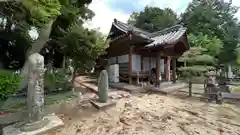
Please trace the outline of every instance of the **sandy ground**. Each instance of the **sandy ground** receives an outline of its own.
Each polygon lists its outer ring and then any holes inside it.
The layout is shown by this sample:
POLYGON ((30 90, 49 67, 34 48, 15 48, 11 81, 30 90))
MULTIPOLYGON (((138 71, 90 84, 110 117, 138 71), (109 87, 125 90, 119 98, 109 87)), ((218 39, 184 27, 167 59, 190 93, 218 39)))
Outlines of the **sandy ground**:
POLYGON ((68 115, 60 116, 66 124, 64 127, 54 132, 47 134, 50 135, 121 135, 217 135, 221 134, 226 135, 240 135, 240 110, 239 106, 227 104, 219 105, 206 103, 201 101, 197 98, 186 98, 186 95, 170 96, 165 96, 157 94, 141 94, 137 95, 131 95, 130 97, 119 99, 116 106, 103 111, 98 111, 90 105, 87 105, 80 109, 77 109, 68 115))

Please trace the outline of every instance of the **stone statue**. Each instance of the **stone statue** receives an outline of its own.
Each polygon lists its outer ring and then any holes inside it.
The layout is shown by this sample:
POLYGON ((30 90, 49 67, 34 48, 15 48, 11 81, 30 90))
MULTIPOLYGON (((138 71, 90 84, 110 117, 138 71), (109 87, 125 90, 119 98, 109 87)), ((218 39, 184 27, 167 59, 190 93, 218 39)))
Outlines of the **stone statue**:
POLYGON ((41 120, 42 118, 42 111, 44 103, 44 57, 37 53, 33 54, 29 57, 29 68, 28 79, 27 102, 29 122, 41 120))
POLYGON ((108 89, 108 75, 106 70, 102 70, 99 77, 98 84, 98 90, 99 102, 105 103, 107 102, 108 94, 107 95, 108 89))
POLYGON ((24 122, 17 123, 13 125, 6 126, 3 130, 3 135, 34 135, 43 134, 48 131, 55 128, 63 126, 65 124, 58 117, 53 114, 52 115, 44 116, 43 118, 44 98, 44 70, 45 72, 44 65, 44 57, 38 53, 35 53, 29 56, 28 79, 27 99, 28 119, 24 122))

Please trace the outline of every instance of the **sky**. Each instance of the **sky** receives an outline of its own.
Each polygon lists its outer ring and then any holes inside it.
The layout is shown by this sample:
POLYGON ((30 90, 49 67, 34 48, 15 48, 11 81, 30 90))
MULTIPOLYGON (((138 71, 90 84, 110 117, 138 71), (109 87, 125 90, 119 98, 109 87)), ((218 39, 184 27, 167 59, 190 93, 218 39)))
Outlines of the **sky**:
MULTIPOLYGON (((89 6, 89 8, 95 12, 95 16, 91 21, 86 23, 85 26, 89 28, 100 28, 100 31, 105 34, 108 34, 109 31, 114 18, 126 23, 131 13, 135 11, 139 11, 143 10, 145 6, 153 6, 162 8, 166 8, 168 7, 174 10, 177 14, 182 14, 180 13, 184 12, 191 0, 93 0, 93 1, 89 6)), ((238 6, 240 6, 240 0, 232 0, 232 4, 238 6)), ((236 16, 240 18, 240 10, 236 15, 236 16)), ((229 0, 225 0, 223 1, 227 1, 229 0)))
MULTIPOLYGON (((85 26, 89 28, 99 28, 102 33, 107 35, 111 27, 112 23, 114 19, 115 18, 123 22, 127 22, 128 19, 132 12, 137 11, 141 11, 143 10, 145 6, 151 6, 163 8, 168 8, 166 7, 173 9, 178 15, 184 12, 188 5, 192 0, 92 0, 92 2, 89 6, 89 8, 95 12, 95 14, 94 18, 90 21, 85 23, 85 26)), ((36 29, 32 28, 29 33, 32 37, 34 39, 38 38, 38 34, 36 29)), ((240 7, 240 0, 232 0, 232 4, 240 7)), ((240 20, 240 10, 236 15, 240 20)), ((226 1, 230 1, 228 0, 223 0, 226 1)))

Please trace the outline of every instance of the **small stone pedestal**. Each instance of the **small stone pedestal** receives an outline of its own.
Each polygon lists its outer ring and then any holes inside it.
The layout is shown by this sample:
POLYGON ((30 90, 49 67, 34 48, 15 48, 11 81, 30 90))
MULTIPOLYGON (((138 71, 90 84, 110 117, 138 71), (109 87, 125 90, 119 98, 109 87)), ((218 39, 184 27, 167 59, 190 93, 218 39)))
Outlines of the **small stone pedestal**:
POLYGON ((114 100, 109 100, 106 102, 100 102, 97 100, 94 101, 93 99, 91 102, 92 105, 98 109, 105 109, 109 107, 114 106, 116 105, 116 101, 114 100))
POLYGON ((32 123, 19 123, 5 127, 4 129, 3 127, 3 135, 41 135, 50 131, 61 127, 65 125, 64 124, 61 119, 56 116, 57 115, 52 114, 50 115, 46 115, 48 116, 43 117, 42 121, 40 121, 32 123))

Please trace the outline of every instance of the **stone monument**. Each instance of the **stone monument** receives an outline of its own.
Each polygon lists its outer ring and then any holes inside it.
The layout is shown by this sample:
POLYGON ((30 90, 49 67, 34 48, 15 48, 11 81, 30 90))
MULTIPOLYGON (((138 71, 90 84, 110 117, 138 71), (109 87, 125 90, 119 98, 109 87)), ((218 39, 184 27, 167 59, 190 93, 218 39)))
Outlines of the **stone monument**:
POLYGON ((109 86, 108 81, 108 75, 106 70, 102 70, 99 77, 98 82, 98 93, 99 99, 97 101, 93 101, 91 102, 93 106, 94 106, 99 109, 107 107, 113 105, 117 104, 116 103, 115 101, 111 100, 108 99, 108 90, 109 86))
POLYGON ((108 94, 107 95, 108 91, 108 74, 106 70, 102 70, 99 77, 98 82, 98 90, 99 102, 105 103, 107 102, 108 94))
POLYGON ((27 118, 25 122, 23 122, 8 126, 4 128, 3 129, 3 135, 34 135, 43 134, 50 130, 51 130, 64 125, 62 121, 56 116, 54 114, 43 117, 44 99, 44 57, 37 53, 36 53, 29 56, 28 79, 27 100, 27 118))

